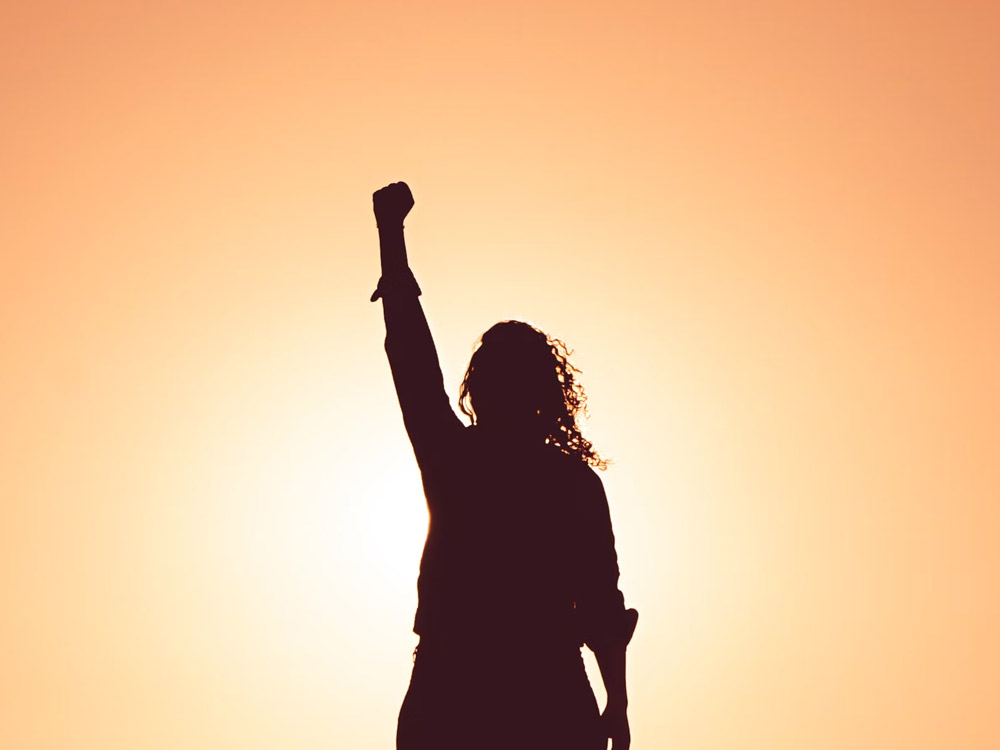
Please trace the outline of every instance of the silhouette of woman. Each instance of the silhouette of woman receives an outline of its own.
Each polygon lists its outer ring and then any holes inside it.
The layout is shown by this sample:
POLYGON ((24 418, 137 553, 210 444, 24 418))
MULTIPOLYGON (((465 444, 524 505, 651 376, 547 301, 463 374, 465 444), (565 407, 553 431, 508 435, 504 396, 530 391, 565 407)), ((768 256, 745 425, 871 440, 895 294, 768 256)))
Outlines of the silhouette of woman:
POLYGON ((585 400, 563 343, 518 320, 500 322, 483 334, 462 382, 459 407, 473 424, 465 425, 450 407, 430 330, 418 298, 421 292, 407 262, 402 222, 414 203, 408 186, 399 181, 374 192, 373 202, 380 240, 382 274, 371 300, 382 299, 386 330, 385 346, 404 422, 421 473, 430 519, 418 580, 418 605, 413 629, 419 636, 410 683, 397 720, 397 750, 481 750, 520 748, 563 750, 603 750, 611 737, 613 750, 628 750, 630 739, 626 710, 625 652, 637 622, 637 612, 624 606, 608 504, 601 479, 593 469, 607 467, 577 428, 575 417, 585 400), (580 649, 584 643, 594 651, 608 695, 607 707, 601 715, 585 671, 580 649))

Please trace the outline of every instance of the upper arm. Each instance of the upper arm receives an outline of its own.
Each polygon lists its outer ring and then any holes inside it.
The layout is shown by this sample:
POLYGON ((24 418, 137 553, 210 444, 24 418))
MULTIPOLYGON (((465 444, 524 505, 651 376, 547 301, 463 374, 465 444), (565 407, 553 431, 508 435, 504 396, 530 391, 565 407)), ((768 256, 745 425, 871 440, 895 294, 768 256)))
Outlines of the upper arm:
POLYGON ((418 297, 413 294, 387 294, 382 298, 386 325, 385 347, 405 427, 419 464, 422 470, 439 458, 447 457, 451 452, 450 448, 465 427, 452 408, 445 389, 439 361, 429 327, 418 297))
POLYGON ((591 467, 586 467, 582 484, 584 489, 581 494, 582 514, 582 527, 581 534, 583 546, 584 569, 586 573, 586 589, 609 595, 612 588, 616 591, 619 574, 618 561, 608 499, 601 479, 591 467))
POLYGON ((612 643, 627 643, 634 629, 637 616, 636 610, 625 608, 623 595, 618 586, 620 572, 608 501, 602 480, 593 469, 587 467, 581 495, 582 513, 581 540, 581 578, 577 605, 583 615, 586 642, 593 649, 612 643))

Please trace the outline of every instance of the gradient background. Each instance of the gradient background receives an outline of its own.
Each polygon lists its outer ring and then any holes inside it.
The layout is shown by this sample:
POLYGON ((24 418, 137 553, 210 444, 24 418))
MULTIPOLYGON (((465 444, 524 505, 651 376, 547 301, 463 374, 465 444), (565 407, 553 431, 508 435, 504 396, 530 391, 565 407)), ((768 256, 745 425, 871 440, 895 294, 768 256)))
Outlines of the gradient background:
POLYGON ((635 749, 994 748, 1000 745, 1000 258, 1000 56, 1000 10, 995 2, 206 3, 9 3, 0 14, 0 248, 0 408, 0 746, 7 748, 390 748, 410 668, 415 581, 427 515, 384 358, 381 307, 367 302, 379 274, 371 192, 390 181, 407 180, 417 199, 407 227, 410 252, 453 398, 477 336, 499 318, 524 318, 569 342, 591 399, 590 437, 616 463, 603 476, 610 497, 627 601, 642 613, 630 654, 630 711, 635 749))

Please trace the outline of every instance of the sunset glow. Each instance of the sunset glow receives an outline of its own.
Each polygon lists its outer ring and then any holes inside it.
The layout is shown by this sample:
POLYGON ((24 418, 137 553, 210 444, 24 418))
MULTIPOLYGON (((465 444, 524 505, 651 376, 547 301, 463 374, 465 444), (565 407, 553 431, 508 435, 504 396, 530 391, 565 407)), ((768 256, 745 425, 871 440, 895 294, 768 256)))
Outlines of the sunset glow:
POLYGON ((629 708, 634 750, 986 750, 1000 746, 1000 149, 1000 7, 996 3, 688 2, 162 3, 19 3, 0 14, 0 197, 0 316, 0 747, 18 750, 390 748, 411 665, 417 570, 428 517, 385 358, 381 306, 367 302, 380 273, 371 192, 405 179, 417 202, 406 223, 409 254, 453 402, 477 337, 498 319, 525 319, 569 344, 590 400, 585 433, 614 464, 602 475, 612 509, 626 602, 641 613, 629 654, 629 708))

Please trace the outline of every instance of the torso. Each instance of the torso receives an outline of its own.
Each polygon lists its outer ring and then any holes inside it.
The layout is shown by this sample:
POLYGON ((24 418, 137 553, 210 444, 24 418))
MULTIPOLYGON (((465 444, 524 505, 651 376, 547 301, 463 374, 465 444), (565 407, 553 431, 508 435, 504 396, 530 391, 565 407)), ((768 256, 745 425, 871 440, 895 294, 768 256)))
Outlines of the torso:
POLYGON ((418 583, 420 602, 415 630, 422 634, 447 635, 450 640, 468 639, 507 640, 521 644, 563 642, 576 644, 572 628, 575 540, 574 479, 585 466, 550 445, 512 445, 476 428, 467 428, 457 452, 454 470, 424 481, 436 495, 418 583))

